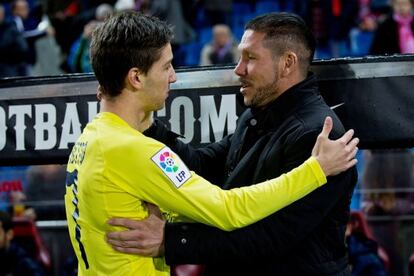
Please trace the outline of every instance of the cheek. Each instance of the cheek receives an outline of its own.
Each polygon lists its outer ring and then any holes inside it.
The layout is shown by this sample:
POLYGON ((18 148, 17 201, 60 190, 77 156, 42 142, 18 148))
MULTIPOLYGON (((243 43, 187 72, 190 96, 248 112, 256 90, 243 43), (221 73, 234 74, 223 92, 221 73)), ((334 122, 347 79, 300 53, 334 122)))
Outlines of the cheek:
POLYGON ((163 84, 167 83, 168 84, 170 77, 170 76, 169 72, 167 72, 163 74, 160 78, 161 81, 162 79, 163 84))
POLYGON ((267 84, 273 81, 274 77, 271 73, 271 72, 264 70, 263 70, 258 73, 256 73, 255 77, 255 81, 257 85, 262 86, 267 84))
POLYGON ((267 81, 273 82, 278 76, 278 69, 277 65, 273 64, 269 64, 266 68, 264 72, 264 75, 267 81))
POLYGON ((259 79, 263 80, 268 79, 274 75, 275 71, 275 69, 273 65, 272 64, 264 63, 251 63, 249 64, 248 65, 248 69, 249 75, 253 76, 257 79, 259 79))

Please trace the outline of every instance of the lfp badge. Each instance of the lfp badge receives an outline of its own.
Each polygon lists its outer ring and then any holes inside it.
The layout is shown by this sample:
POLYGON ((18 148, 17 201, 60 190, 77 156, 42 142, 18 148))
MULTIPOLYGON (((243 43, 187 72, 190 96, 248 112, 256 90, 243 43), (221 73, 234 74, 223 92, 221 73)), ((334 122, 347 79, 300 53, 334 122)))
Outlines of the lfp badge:
POLYGON ((161 168, 162 167, 166 172, 178 172, 176 171, 180 168, 177 165, 176 156, 171 152, 167 151, 163 153, 159 156, 161 168))
POLYGON ((167 147, 165 147, 158 152, 158 153, 154 155, 151 159, 163 172, 172 182, 178 188, 188 180, 192 176, 189 170, 181 159, 167 147))

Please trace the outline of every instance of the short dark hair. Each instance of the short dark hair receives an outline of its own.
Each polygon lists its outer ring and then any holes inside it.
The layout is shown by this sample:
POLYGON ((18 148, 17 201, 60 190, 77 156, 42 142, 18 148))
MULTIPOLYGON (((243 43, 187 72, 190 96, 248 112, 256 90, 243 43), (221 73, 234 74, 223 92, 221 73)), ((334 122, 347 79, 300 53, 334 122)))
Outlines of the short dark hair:
POLYGON ((1 225, 4 231, 6 232, 12 229, 13 225, 11 217, 9 214, 3 211, 0 211, 0 219, 1 225))
POLYGON ((301 17, 292 13, 283 12, 279 13, 269 13, 258 16, 249 21, 245 27, 245 30, 251 30, 263 33, 265 34, 264 46, 271 49, 275 56, 279 56, 289 50, 295 52, 298 56, 302 72, 306 75, 308 69, 313 59, 316 42, 314 36, 301 17))
POLYGON ((113 16, 94 30, 92 37, 90 53, 92 66, 96 77, 101 87, 102 94, 112 97, 119 95, 124 87, 124 80, 130 68, 137 67, 142 73, 146 74, 154 63, 160 58, 162 49, 171 41, 172 35, 172 31, 166 23, 154 17, 148 16, 135 12, 123 12, 113 16))

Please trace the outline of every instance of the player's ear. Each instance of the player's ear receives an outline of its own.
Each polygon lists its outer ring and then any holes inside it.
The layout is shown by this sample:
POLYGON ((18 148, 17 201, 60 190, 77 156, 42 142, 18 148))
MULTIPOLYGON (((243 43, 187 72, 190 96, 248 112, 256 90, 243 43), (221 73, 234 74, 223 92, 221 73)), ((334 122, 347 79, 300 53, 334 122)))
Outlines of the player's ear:
POLYGON ((127 80, 128 84, 137 89, 140 89, 142 86, 142 79, 143 75, 139 69, 135 67, 132 67, 128 72, 126 78, 126 82, 127 80))

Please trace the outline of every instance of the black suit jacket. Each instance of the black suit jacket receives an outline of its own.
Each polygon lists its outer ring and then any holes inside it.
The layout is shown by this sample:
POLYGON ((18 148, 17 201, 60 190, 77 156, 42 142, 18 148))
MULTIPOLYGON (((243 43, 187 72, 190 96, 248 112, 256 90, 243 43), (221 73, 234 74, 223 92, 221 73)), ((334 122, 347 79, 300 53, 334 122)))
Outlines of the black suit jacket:
MULTIPOLYGON (((206 275, 325 275, 348 273, 344 233, 349 214, 349 205, 356 179, 356 172, 354 168, 337 176, 328 178, 328 184, 280 211, 254 224, 239 230, 228 232, 200 224, 190 223, 167 224, 165 234, 166 259, 168 264, 191 263, 207 263, 206 275)), ((200 149, 194 149, 176 140, 176 136, 159 125, 149 130, 147 134, 167 144, 194 170, 214 183, 222 183, 222 188, 229 189, 252 184, 276 177, 298 166, 309 157, 317 136, 322 129, 324 118, 329 114, 334 120, 334 128, 331 134, 335 139, 344 133, 343 126, 331 109, 327 106, 318 92, 315 77, 310 77, 288 90, 264 110, 247 110, 241 116, 234 134, 225 138, 221 141, 200 149)))

